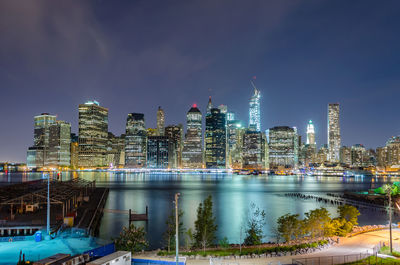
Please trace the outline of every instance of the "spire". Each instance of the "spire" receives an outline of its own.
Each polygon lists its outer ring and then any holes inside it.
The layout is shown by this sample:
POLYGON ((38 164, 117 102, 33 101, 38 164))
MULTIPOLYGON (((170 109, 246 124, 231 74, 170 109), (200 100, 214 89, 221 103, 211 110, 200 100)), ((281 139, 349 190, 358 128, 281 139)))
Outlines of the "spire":
POLYGON ((211 114, 212 104, 211 96, 209 96, 209 99, 207 107, 207 114, 206 112, 207 116, 209 114, 211 114))

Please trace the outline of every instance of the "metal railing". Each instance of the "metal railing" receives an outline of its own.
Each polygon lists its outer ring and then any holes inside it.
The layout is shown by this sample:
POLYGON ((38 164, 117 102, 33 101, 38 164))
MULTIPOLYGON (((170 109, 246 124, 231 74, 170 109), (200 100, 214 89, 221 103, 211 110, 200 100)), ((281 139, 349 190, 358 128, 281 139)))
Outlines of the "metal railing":
POLYGON ((352 254, 347 255, 329 256, 312 257, 306 258, 298 258, 292 259, 292 264, 305 265, 334 265, 352 263, 357 263, 355 262, 366 259, 371 262, 367 264, 375 264, 377 254, 380 249, 382 245, 381 242, 379 244, 375 245, 371 251, 367 251, 366 253, 352 254))

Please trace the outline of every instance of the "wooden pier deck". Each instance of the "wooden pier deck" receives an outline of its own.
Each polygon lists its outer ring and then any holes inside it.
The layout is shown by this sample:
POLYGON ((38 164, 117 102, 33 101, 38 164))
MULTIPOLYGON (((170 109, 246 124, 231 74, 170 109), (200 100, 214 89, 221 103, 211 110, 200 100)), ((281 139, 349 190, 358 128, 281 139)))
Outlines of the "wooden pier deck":
POLYGON ((148 221, 148 206, 146 206, 146 212, 143 214, 132 213, 131 209, 129 209, 129 224, 131 224, 131 222, 138 221, 148 221))

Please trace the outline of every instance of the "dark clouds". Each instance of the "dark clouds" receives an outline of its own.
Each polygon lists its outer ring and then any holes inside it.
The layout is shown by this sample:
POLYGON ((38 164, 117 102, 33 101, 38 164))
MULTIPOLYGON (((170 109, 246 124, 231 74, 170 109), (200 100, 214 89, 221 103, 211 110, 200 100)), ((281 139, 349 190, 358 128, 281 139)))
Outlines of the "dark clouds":
POLYGON ((118 134, 123 132, 127 112, 144 112, 148 126, 155 126, 156 109, 160 104, 165 109, 167 123, 185 123, 185 114, 191 103, 196 102, 204 109, 210 93, 216 105, 225 104, 247 122, 248 99, 251 95, 250 78, 256 74, 258 85, 262 92, 262 125, 264 129, 277 125, 297 126, 302 134, 309 119, 316 120, 318 145, 326 142, 326 104, 339 101, 342 105, 342 131, 344 144, 363 143, 368 146, 383 145, 388 136, 399 134, 397 99, 399 95, 399 57, 400 38, 398 31, 400 20, 398 16, 399 4, 395 1, 385 1, 385 6, 375 1, 183 1, 23 1, 0 1, 0 61, 1 115, 0 160, 24 160, 27 147, 32 144, 33 116, 42 112, 58 114, 59 119, 70 121, 77 131, 77 105, 93 97, 110 110, 110 131, 118 134))

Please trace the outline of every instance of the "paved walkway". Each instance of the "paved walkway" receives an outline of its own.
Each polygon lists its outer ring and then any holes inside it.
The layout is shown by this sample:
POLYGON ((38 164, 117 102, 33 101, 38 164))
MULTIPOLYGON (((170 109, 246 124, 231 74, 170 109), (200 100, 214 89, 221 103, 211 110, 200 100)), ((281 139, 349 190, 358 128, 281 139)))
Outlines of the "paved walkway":
MULTIPOLYGON (((251 259, 233 259, 227 260, 225 259, 215 263, 215 265, 223 264, 226 265, 232 264, 250 265, 285 264, 291 264, 293 258, 299 258, 323 257, 332 256, 340 256, 372 252, 374 246, 378 244, 381 241, 389 242, 389 230, 381 230, 362 234, 349 238, 340 238, 340 243, 327 249, 310 254, 291 256, 251 259)), ((203 265, 210 264, 209 260, 191 260, 187 259, 187 265, 203 265)), ((393 243, 399 245, 400 243, 400 229, 393 229, 393 243)), ((149 255, 136 255, 132 258, 159 259, 154 257, 149 257, 149 255)), ((165 260, 173 260, 171 259, 162 259, 165 260)))

